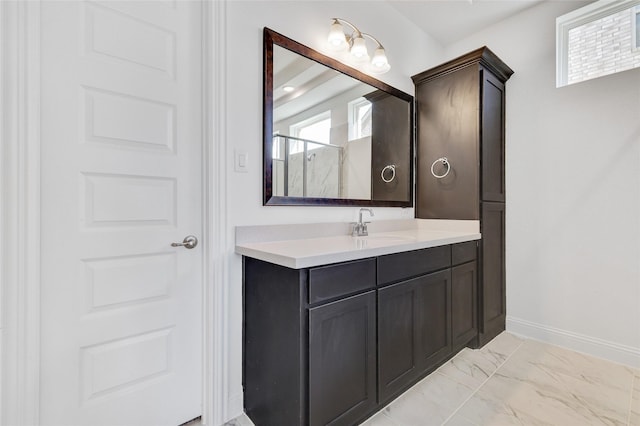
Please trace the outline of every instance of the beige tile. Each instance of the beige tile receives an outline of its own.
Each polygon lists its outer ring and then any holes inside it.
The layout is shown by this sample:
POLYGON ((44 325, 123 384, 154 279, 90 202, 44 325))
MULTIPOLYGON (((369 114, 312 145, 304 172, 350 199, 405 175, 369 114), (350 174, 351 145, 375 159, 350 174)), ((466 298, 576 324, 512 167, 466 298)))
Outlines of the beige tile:
POLYGON ((629 418, 629 426, 640 426, 640 373, 634 377, 634 383, 631 400, 631 404, 629 418))
POLYGON ((383 411, 386 416, 399 426, 439 426, 450 415, 446 413, 446 408, 439 407, 431 402, 425 395, 414 388, 412 388, 390 404, 383 411))
POLYGON ((473 393, 472 389, 446 376, 435 372, 425 378, 408 391, 393 402, 383 410, 384 415, 399 426, 441 425, 447 418, 451 416, 460 405, 473 393))
POLYGON ((484 355, 493 359, 495 363, 501 364, 503 362, 517 350, 523 343, 524 339, 507 332, 503 332, 496 337, 479 350, 484 355))
POLYGON ((442 366, 436 371, 450 378, 475 390, 494 373, 502 362, 498 360, 494 357, 478 350, 465 349, 442 366))
POLYGON ((368 419, 368 420, 361 424, 361 426, 399 426, 395 423, 382 412, 379 413, 372 417, 368 419))
POLYGON ((434 414, 434 418, 444 421, 455 412, 455 410, 474 392, 471 388, 460 383, 442 374, 435 372, 424 379, 412 388, 422 393, 425 397, 425 409, 434 414))
POLYGON ((518 381, 517 379, 495 375, 456 413, 465 418, 470 419, 480 425, 561 425, 565 426, 574 425, 622 425, 626 424, 618 418, 609 417, 594 410, 572 397, 567 398, 547 389, 541 389, 530 383, 518 381))
POLYGON ((446 423, 443 424, 446 426, 477 426, 477 423, 475 423, 468 419, 456 413, 456 414, 449 419, 446 423))
MULTIPOLYGON (((588 418, 603 419, 605 424, 624 424, 627 418, 629 394, 630 390, 625 390, 589 382, 560 374, 546 374, 528 379, 515 375, 502 376, 502 369, 493 377, 500 378, 507 378, 516 380, 520 383, 526 383, 535 388, 537 393, 549 399, 556 399, 575 411, 584 412, 588 418)), ((487 389, 491 388, 492 384, 488 383, 487 389)))
POLYGON ((540 423, 532 420, 517 412, 509 401, 494 397, 479 390, 458 410, 452 420, 466 419, 477 425, 499 425, 503 426, 514 425, 536 425, 540 423))
MULTIPOLYGON (((608 424, 625 424, 628 416, 629 399, 633 377, 632 369, 606 361, 553 346, 535 342, 525 342, 519 351, 512 356, 499 370, 494 377, 508 379, 513 379, 513 383, 527 385, 534 388, 541 395, 561 401, 573 410, 582 413, 590 419, 601 420, 608 424)), ((483 389, 498 393, 502 391, 496 388, 495 383, 490 381, 483 389)))
POLYGON ((555 346, 531 340, 526 340, 521 347, 512 357, 509 361, 525 361, 530 368, 537 368, 544 371, 558 373, 591 383, 616 387, 628 391, 630 384, 630 378, 634 375, 634 370, 625 366, 555 346))
POLYGON ((383 409, 384 415, 390 418, 395 423, 401 426, 413 424, 422 425, 425 420, 425 414, 422 408, 422 402, 424 397, 420 392, 410 389, 386 407, 383 409))

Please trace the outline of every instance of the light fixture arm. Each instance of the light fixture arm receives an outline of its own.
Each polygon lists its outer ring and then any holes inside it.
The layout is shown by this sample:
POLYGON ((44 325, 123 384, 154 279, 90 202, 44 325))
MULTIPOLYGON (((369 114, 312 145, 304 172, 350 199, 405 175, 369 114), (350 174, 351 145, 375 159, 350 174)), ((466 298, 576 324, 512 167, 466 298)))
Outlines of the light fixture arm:
POLYGON ((350 22, 344 19, 340 18, 332 18, 334 21, 334 23, 344 23, 351 27, 353 30, 352 35, 348 37, 353 38, 353 33, 355 33, 360 36, 363 34, 357 27, 350 22))
POLYGON ((377 48, 381 48, 384 49, 384 47, 378 39, 377 39, 373 36, 367 33, 361 32, 360 34, 369 38, 374 41, 377 45, 377 48))

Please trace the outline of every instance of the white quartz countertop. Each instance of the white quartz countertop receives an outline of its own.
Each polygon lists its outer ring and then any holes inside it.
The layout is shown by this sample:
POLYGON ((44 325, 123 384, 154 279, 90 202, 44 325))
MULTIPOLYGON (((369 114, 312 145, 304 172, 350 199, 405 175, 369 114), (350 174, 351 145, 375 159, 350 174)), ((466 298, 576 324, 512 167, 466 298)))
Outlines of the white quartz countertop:
POLYGON ((478 221, 433 220, 412 219, 374 222, 369 225, 369 236, 353 237, 348 234, 349 224, 309 224, 236 227, 236 253, 283 266, 296 269, 304 268, 401 252, 457 243, 481 239, 478 221))

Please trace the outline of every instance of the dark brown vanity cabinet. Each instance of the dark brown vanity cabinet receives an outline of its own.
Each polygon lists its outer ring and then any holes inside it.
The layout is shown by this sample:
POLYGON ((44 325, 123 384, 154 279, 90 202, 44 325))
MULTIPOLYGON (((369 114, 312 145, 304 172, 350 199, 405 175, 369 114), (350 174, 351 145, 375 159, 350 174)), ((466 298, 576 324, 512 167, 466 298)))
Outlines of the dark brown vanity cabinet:
POLYGON ((451 330, 453 351, 456 352, 460 349, 468 345, 470 341, 476 338, 478 331, 477 266, 476 258, 477 246, 476 241, 454 245, 452 248, 452 267, 451 271, 452 291, 452 313, 451 330))
POLYGON ((504 329, 505 315, 504 213, 505 207, 505 83, 514 72, 488 48, 484 47, 412 77, 416 86, 417 118, 417 150, 416 217, 431 219, 464 219, 479 220, 482 237, 479 250, 477 327, 479 331, 478 345, 482 346, 504 329))
POLYGON ((407 382, 411 382, 419 376, 418 361, 420 356, 418 343, 419 335, 419 316, 422 308, 419 303, 418 288, 414 280, 407 282, 402 282, 380 289, 378 293, 378 345, 379 349, 378 356, 379 365, 378 374, 379 397, 382 402, 387 400, 405 387, 407 382))
POLYGON ((314 426, 333 424, 353 424, 373 409, 376 405, 376 295, 374 290, 369 292, 309 309, 309 425, 314 426))
POLYGON ((436 368, 476 337, 475 276, 476 241, 461 243, 386 255, 336 264, 295 270, 247 257, 243 258, 244 275, 244 359, 243 381, 246 412, 256 425, 354 425, 371 415, 436 368))
POLYGON ((451 246, 442 246, 425 249, 379 256, 377 260, 378 304, 378 375, 379 399, 381 403, 387 402, 440 361, 446 359, 451 352, 450 337, 450 280, 451 246))
POLYGON ((372 412, 377 405, 376 372, 377 365, 376 328, 376 259, 372 258, 312 268, 292 269, 244 256, 243 263, 244 297, 243 322, 244 347, 243 378, 245 410, 256 425, 352 425, 372 412))
POLYGON ((451 312, 451 272, 449 268, 441 271, 425 275, 401 282, 379 289, 378 294, 378 381, 380 402, 385 403, 406 389, 408 383, 412 383, 416 380, 448 358, 452 351, 450 330, 451 312))
POLYGON ((419 299, 422 309, 419 319, 419 364, 422 371, 431 370, 447 359, 452 352, 451 339, 451 269, 435 273, 419 278, 419 299))

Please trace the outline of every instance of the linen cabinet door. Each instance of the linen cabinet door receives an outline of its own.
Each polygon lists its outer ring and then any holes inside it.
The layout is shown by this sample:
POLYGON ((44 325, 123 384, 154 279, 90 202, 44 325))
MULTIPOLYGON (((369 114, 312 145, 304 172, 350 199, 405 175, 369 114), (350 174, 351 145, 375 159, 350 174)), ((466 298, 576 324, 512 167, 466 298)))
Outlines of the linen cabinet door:
POLYGON ((481 200, 485 201, 504 202, 505 197, 505 85, 500 80, 487 70, 482 69, 482 105, 480 109, 481 119, 481 157, 482 181, 481 200))
POLYGON ((478 146, 479 132, 478 126, 479 84, 479 71, 477 66, 468 66, 423 82, 416 81, 417 121, 417 154, 416 217, 434 219, 479 219, 479 150, 478 146), (451 170, 437 159, 447 157, 451 170), (435 175, 444 177, 436 178, 432 173, 432 165, 435 175))
POLYGON ((482 236, 479 252, 480 256, 479 293, 482 302, 478 304, 481 308, 479 329, 480 333, 479 344, 483 345, 505 329, 506 307, 505 251, 505 203, 482 202, 482 211, 481 230, 482 236))
POLYGON ((401 391, 419 374, 418 365, 418 312, 419 314, 417 280, 406 281, 380 289, 378 293, 378 384, 379 400, 382 404, 401 391))
POLYGON ((476 262, 474 261, 453 267, 451 280, 452 286, 452 343, 454 351, 462 348, 477 335, 477 271, 476 262))
POLYGON ((376 299, 375 290, 366 293, 309 309, 309 422, 310 426, 331 425, 352 425, 376 407, 376 299))
POLYGON ((436 366, 450 355, 452 351, 451 332, 451 270, 447 269, 418 278, 416 283, 418 290, 419 322, 418 326, 419 334, 418 342, 419 346, 419 356, 420 370, 424 372, 436 366))

